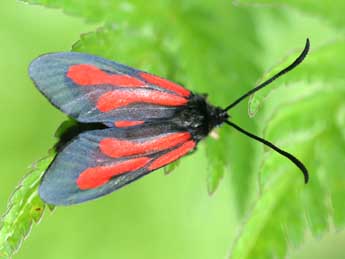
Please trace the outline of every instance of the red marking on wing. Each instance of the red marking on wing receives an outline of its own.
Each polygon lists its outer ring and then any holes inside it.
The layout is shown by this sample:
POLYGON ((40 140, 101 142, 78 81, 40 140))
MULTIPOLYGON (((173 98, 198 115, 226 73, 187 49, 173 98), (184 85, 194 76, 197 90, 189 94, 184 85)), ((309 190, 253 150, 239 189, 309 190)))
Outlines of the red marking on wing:
POLYGON ((95 66, 86 64, 80 64, 78 65, 74 65, 70 67, 67 73, 67 77, 71 79, 72 81, 80 86, 85 86, 104 85, 104 84, 121 87, 126 87, 130 86, 137 87, 144 86, 146 83, 128 75, 123 75, 109 74, 103 71, 95 66))
POLYGON ((108 182, 112 177, 120 175, 124 173, 135 171, 145 166, 151 159, 147 157, 140 157, 142 158, 137 158, 118 163, 110 166, 101 166, 97 167, 89 168, 83 171, 79 176, 76 182, 78 186, 81 190, 93 189, 101 186, 108 182))
POLYGON ((196 144, 195 142, 191 140, 185 143, 179 147, 174 150, 167 153, 161 156, 154 161, 153 162, 149 167, 149 171, 150 169, 151 171, 164 166, 174 161, 183 156, 193 149, 194 148, 196 144))
POLYGON ((106 138, 100 141, 99 146, 102 153, 110 157, 115 158, 140 154, 146 154, 163 150, 170 148, 187 141, 191 138, 191 134, 187 132, 182 132, 178 133, 172 133, 168 135, 162 137, 158 137, 144 142, 137 142, 124 140, 120 140, 115 138, 106 138))
POLYGON ((118 121, 114 122, 114 125, 119 128, 128 127, 139 125, 143 124, 146 121, 118 121))
POLYGON ((185 97, 189 97, 190 95, 190 91, 179 85, 160 77, 150 74, 142 72, 140 74, 141 77, 147 81, 147 82, 172 91, 176 93, 185 97))
POLYGON ((154 90, 144 89, 136 89, 134 90, 116 90, 107 92, 100 96, 97 102, 97 108, 102 112, 107 112, 120 107, 126 106, 133 103, 147 103, 160 105, 167 106, 178 106, 185 105, 188 101, 187 99, 171 94, 154 90))

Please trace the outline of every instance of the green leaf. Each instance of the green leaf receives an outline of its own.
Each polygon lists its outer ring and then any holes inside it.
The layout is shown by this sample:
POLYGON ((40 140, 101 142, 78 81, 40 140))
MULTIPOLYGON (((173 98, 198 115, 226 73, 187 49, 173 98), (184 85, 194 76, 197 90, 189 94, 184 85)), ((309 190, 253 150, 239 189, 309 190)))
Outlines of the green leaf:
POLYGON ((345 177, 343 170, 345 163, 345 144, 343 131, 344 117, 345 82, 333 71, 334 77, 328 77, 323 67, 331 67, 341 62, 341 57, 345 54, 344 41, 340 40, 336 43, 320 49, 308 58, 309 62, 304 65, 304 78, 313 78, 309 81, 301 80, 303 74, 289 75, 288 83, 277 88, 266 96, 261 116, 266 126, 263 130, 265 137, 292 153, 306 163, 310 173, 310 181, 309 185, 303 185, 303 178, 300 172, 281 157, 271 151, 267 154, 261 169, 261 180, 262 192, 232 249, 231 258, 264 258, 285 257, 289 251, 303 242, 305 234, 309 232, 317 237, 329 230, 330 220, 338 227, 343 227, 345 223, 345 212, 343 204, 343 198, 345 194, 345 177))
POLYGON ((209 172, 207 178, 207 188, 210 195, 214 193, 218 187, 223 176, 226 171, 227 167, 225 165, 227 164, 228 160, 227 152, 224 152, 226 149, 228 143, 225 142, 224 131, 221 137, 218 132, 214 131, 216 135, 216 137, 207 138, 206 142, 207 146, 206 153, 208 160, 209 172), (213 156, 214 152, 218 154, 218 156, 213 156), (219 152, 218 150, 222 150, 223 152, 219 152))
MULTIPOLYGON (((325 69, 319 65, 319 62, 323 63, 337 54, 329 52, 329 46, 335 44, 337 48, 343 49, 342 43, 344 36, 344 31, 336 29, 327 25, 323 21, 311 16, 286 8, 282 8, 277 10, 273 8, 258 8, 262 10, 257 14, 257 24, 260 29, 258 35, 261 40, 263 45, 268 47, 260 54, 264 56, 259 57, 262 68, 266 70, 265 75, 260 79, 260 83, 288 65, 299 55, 303 48, 307 37, 310 39, 310 51, 304 62, 291 72, 282 77, 277 81, 287 83, 298 78, 302 80, 306 80, 306 74, 308 75, 307 79, 319 79, 321 72, 324 78, 328 77, 342 78, 342 66, 334 62, 329 64, 329 69, 325 69), (318 59, 312 59, 309 57, 319 55, 318 59), (303 24, 303 28, 301 30, 301 24, 303 24), (278 19, 276 12, 279 14, 278 19)), ((266 88, 261 90, 253 95, 250 99, 249 113, 252 118, 259 109, 268 93, 273 92, 280 84, 274 83, 266 88)))
POLYGON ((30 231, 33 223, 38 223, 42 216, 46 208, 46 204, 42 201, 38 195, 38 188, 41 177, 56 154, 52 153, 49 156, 37 162, 33 167, 32 171, 25 176, 12 195, 7 206, 7 210, 0 220, 0 257, 11 257, 19 248, 23 241, 30 231))
POLYGON ((59 139, 64 136, 62 135, 69 129, 76 125, 78 123, 73 119, 68 119, 70 120, 63 121, 58 128, 55 133, 55 137, 59 139))
MULTIPOLYGON (((38 189, 42 176, 53 160, 56 154, 55 148, 49 151, 49 155, 33 164, 31 170, 22 180, 10 198, 7 207, 7 209, 0 221, 0 257, 4 256, 11 257, 20 247, 23 241, 29 234, 33 223, 38 223, 47 207, 50 211, 54 210, 55 206, 48 204, 41 200, 38 194, 38 189)), ((76 122, 71 119, 62 122, 54 135, 59 139, 69 128, 74 126, 76 122)))
POLYGON ((180 164, 180 160, 178 160, 176 161, 171 163, 164 167, 163 170, 165 175, 169 175, 175 168, 176 170, 176 167, 180 164))
POLYGON ((335 0, 330 4, 324 1, 304 0, 291 0, 287 1, 281 0, 237 0, 234 2, 239 3, 248 4, 258 6, 258 4, 268 5, 279 8, 283 6, 287 6, 295 8, 299 10, 316 16, 323 19, 324 21, 328 21, 342 28, 345 24, 345 19, 343 19, 343 11, 345 8, 345 2, 341 0, 335 0))

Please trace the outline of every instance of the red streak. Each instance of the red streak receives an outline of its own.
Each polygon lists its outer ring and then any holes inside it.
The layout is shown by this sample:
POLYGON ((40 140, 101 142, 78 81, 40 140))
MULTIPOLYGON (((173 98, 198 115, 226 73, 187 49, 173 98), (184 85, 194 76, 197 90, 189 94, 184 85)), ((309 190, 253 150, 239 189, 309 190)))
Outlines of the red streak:
POLYGON ((105 93, 99 97, 97 104, 97 108, 102 112, 107 112, 120 107, 126 106, 133 103, 147 103, 160 105, 167 106, 180 106, 185 104, 189 101, 187 99, 175 95, 153 90, 145 89, 137 89, 135 90, 116 90, 105 93))
POLYGON ((113 123, 115 124, 114 125, 119 128, 128 127, 139 125, 143 124, 145 122, 143 121, 117 121, 113 123))
POLYGON ((142 72, 140 74, 141 77, 147 81, 147 82, 172 91, 175 92, 175 93, 183 96, 186 97, 190 96, 190 91, 189 91, 181 86, 165 79, 154 75, 142 72))
POLYGON ((105 84, 114 86, 123 87, 131 86, 138 87, 146 85, 144 82, 137 79, 133 77, 126 75, 109 74, 103 71, 95 66, 86 64, 81 64, 79 65, 74 65, 70 67, 67 73, 67 77, 71 79, 72 81, 80 86, 88 86, 101 85, 105 85, 105 84))
POLYGON ((78 186, 81 190, 93 189, 101 186, 108 182, 112 177, 137 170, 145 166, 151 159, 147 157, 142 157, 140 158, 132 159, 109 166, 101 166, 97 167, 89 168, 83 171, 79 176, 76 182, 78 186))
POLYGON ((162 167, 178 159, 186 154, 194 148, 196 144, 195 143, 193 140, 187 142, 178 148, 170 152, 165 154, 158 158, 149 166, 149 170, 154 170, 158 168, 162 167))
POLYGON ((190 133, 186 132, 182 132, 178 133, 172 133, 163 137, 159 137, 143 142, 137 142, 124 140, 120 140, 115 138, 106 138, 100 141, 99 146, 102 153, 110 157, 115 158, 140 154, 146 154, 163 150, 173 147, 184 142, 188 141, 191 137, 190 133))

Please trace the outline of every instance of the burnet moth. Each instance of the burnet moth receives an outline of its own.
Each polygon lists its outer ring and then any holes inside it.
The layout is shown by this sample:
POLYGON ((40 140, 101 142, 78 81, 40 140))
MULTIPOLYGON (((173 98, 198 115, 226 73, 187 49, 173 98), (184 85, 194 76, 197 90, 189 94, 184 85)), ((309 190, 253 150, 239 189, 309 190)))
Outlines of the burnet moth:
POLYGON ((209 104, 203 95, 196 94, 177 84, 160 77, 92 55, 72 52, 47 54, 39 57, 32 62, 29 68, 29 73, 36 86, 53 105, 75 120, 76 124, 63 134, 57 149, 58 153, 46 171, 39 187, 39 195, 47 203, 57 205, 69 205, 84 202, 111 193, 127 184, 180 158, 193 151, 200 140, 206 137, 213 128, 224 123, 271 148, 291 161, 303 172, 305 183, 309 182, 307 168, 295 157, 266 140, 248 132, 229 120, 228 112, 245 98, 266 86, 301 63, 309 51, 309 40, 307 39, 304 50, 293 63, 269 79, 248 92, 223 109, 209 104))

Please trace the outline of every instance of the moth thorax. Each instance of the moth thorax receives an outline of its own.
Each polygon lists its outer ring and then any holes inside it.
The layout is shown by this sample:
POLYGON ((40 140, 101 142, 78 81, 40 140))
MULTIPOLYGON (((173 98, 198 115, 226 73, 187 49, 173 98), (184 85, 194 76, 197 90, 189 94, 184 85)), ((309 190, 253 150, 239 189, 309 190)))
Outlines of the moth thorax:
POLYGON ((200 95, 193 95, 190 99, 188 103, 179 113, 174 120, 178 125, 187 129, 191 132, 195 140, 199 140, 207 136, 212 129, 216 126, 221 124, 229 116, 221 108, 213 106, 208 104, 204 96, 200 95))

